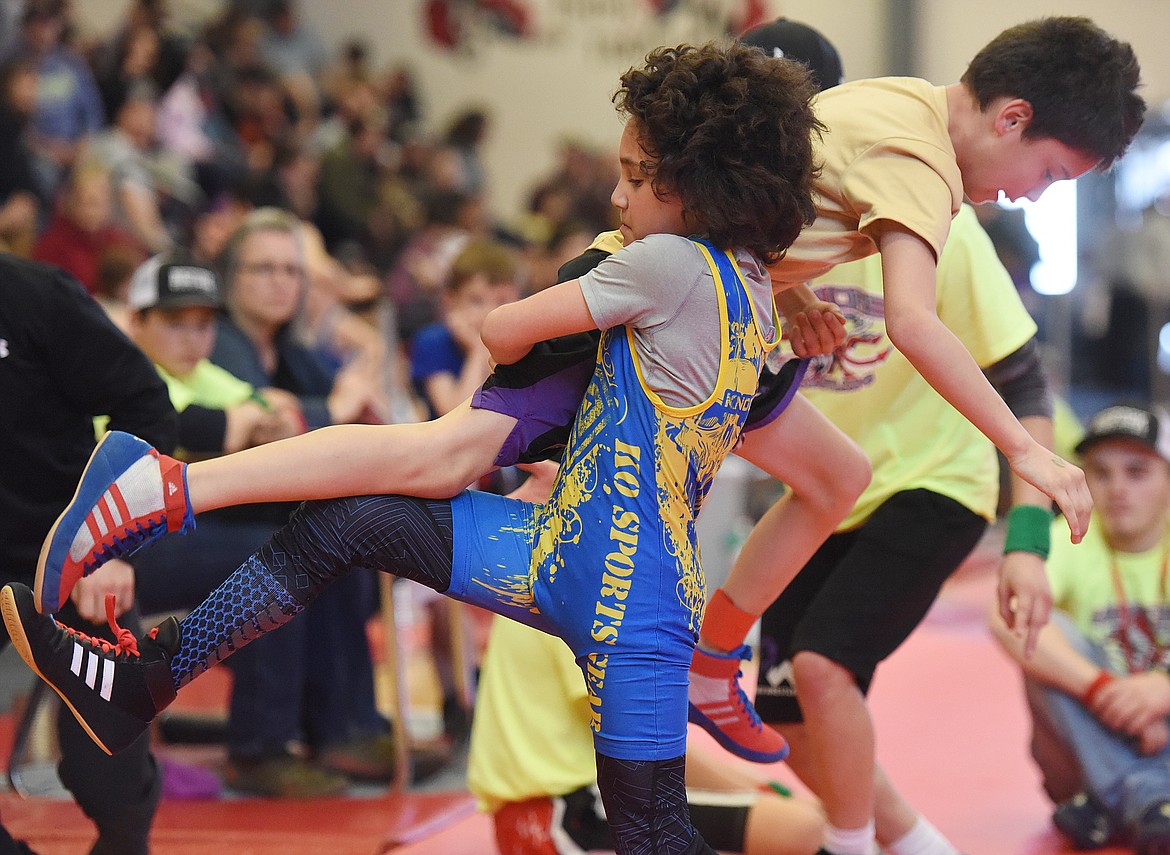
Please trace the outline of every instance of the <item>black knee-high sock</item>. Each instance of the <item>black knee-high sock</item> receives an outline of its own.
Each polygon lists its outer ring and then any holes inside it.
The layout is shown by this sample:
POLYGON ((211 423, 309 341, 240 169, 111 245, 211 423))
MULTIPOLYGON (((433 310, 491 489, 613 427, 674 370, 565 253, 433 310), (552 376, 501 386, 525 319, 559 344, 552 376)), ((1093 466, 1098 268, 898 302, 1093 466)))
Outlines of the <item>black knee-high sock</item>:
POLYGON ((716 855, 690 823, 685 786, 685 756, 659 761, 620 760, 597 753, 598 784, 618 855, 716 855))
POLYGON ((175 687, 179 688, 250 641, 292 619, 339 575, 355 567, 367 567, 411 579, 443 592, 450 585, 453 536, 449 502, 424 500, 398 496, 372 496, 309 502, 300 506, 281 530, 181 622, 181 644, 170 664, 175 687))

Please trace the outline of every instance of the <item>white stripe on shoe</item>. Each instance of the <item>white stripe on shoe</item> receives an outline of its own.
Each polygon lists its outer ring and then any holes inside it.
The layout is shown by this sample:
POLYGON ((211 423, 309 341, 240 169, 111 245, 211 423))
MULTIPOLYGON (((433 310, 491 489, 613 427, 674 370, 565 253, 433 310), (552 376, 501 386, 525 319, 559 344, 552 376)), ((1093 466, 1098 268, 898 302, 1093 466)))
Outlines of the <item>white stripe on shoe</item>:
POLYGON ((88 688, 96 690, 104 700, 110 701, 114 682, 115 672, 114 662, 103 658, 93 651, 85 649, 81 644, 74 642, 70 668, 71 672, 81 678, 82 663, 85 662, 85 675, 83 679, 88 688), (100 662, 101 668, 100 689, 98 683, 98 667, 100 662))

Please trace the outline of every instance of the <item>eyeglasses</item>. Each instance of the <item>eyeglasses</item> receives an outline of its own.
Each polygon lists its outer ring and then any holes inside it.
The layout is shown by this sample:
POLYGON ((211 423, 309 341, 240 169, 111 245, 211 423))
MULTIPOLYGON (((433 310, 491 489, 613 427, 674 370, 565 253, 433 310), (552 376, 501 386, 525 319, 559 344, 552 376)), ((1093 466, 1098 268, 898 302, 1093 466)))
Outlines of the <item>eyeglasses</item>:
POLYGON ((257 262, 253 263, 241 263, 239 269, 244 273, 271 278, 279 274, 288 277, 299 279, 305 277, 305 271, 302 266, 294 264, 279 264, 272 262, 257 262))

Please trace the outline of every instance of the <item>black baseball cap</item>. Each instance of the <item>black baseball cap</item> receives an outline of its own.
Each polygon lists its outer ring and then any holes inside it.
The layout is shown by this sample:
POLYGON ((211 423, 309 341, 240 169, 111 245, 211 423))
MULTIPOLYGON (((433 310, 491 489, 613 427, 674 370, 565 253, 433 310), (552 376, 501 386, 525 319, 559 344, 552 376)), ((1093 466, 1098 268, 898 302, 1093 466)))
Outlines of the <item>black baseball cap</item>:
POLYGON ((1148 448, 1164 460, 1170 463, 1170 416, 1161 408, 1135 404, 1117 404, 1100 411, 1091 418, 1084 436, 1075 448, 1076 452, 1081 455, 1098 443, 1112 439, 1126 439, 1135 441, 1148 448))
POLYGON ((749 30, 740 36, 740 42, 752 46, 758 47, 773 56, 796 60, 806 65, 809 69, 816 85, 822 90, 836 86, 844 81, 844 73, 840 56, 835 47, 817 30, 807 25, 787 18, 781 17, 769 23, 763 24, 749 30))
POLYGON ((128 306, 134 310, 157 308, 168 309, 201 306, 217 308, 223 304, 217 273, 209 267, 187 258, 161 253, 149 259, 137 268, 132 277, 127 298, 128 306))

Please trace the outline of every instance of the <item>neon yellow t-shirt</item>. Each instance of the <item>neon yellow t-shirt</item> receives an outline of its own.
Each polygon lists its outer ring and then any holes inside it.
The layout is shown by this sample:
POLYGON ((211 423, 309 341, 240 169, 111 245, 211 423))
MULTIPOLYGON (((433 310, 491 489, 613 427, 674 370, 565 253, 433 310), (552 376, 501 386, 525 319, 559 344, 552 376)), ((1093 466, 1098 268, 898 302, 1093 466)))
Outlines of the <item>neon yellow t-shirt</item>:
POLYGON ((565 794, 594 783, 596 771, 588 695, 583 675, 563 640, 505 618, 494 619, 477 689, 468 763, 467 785, 485 811, 498 809, 503 803, 543 796, 565 794), (540 713, 533 717, 532 708, 539 707, 540 713))
POLYGON ((156 363, 156 369, 167 385, 171 401, 176 411, 181 412, 193 404, 209 409, 225 409, 243 403, 256 395, 254 387, 207 359, 202 359, 189 374, 181 378, 170 374, 156 363))
POLYGON ((1053 523, 1050 554, 1047 565, 1055 606, 1068 614, 1081 632, 1105 649, 1110 669, 1116 673, 1131 673, 1124 648, 1130 647, 1134 673, 1157 668, 1165 671, 1170 664, 1170 605, 1166 600, 1162 579, 1163 562, 1170 549, 1170 532, 1156 548, 1143 553, 1111 553, 1098 518, 1094 514, 1084 540, 1075 546, 1070 542, 1067 522, 1061 518, 1053 523), (1128 614, 1128 645, 1122 642, 1123 619, 1110 569, 1115 559, 1128 614))
MULTIPOLYGON (((875 256, 839 266, 810 284, 821 298, 839 304, 847 320, 847 342, 833 355, 813 359, 800 390, 815 406, 863 448, 873 464, 873 480, 839 530, 856 528, 895 492, 922 487, 949 497, 992 521, 998 496, 998 465, 993 445, 924 380, 914 367, 891 345, 885 330, 880 258, 875 256)), ((956 217, 937 269, 937 308, 940 318, 958 337, 981 367, 987 367, 1016 351, 1036 334, 1036 328, 972 209, 965 205, 956 217)))

